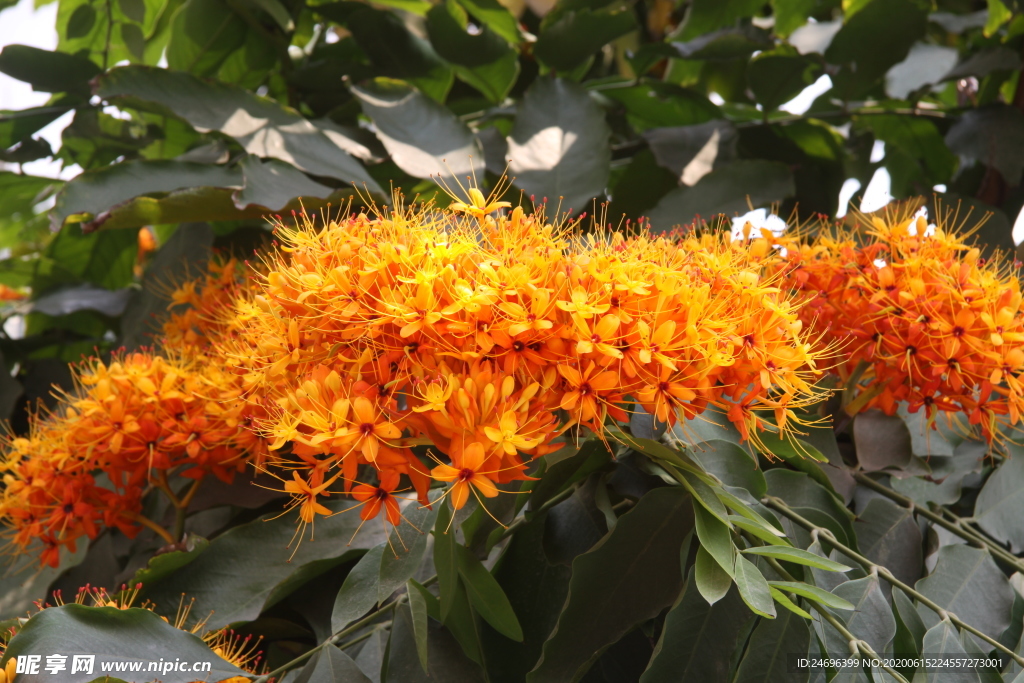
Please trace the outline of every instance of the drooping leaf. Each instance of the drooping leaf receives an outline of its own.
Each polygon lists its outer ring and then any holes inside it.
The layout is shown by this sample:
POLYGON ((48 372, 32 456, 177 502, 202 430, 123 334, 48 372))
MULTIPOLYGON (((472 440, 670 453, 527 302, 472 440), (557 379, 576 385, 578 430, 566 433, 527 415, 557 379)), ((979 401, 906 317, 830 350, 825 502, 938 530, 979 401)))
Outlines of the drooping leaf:
POLYGON ((360 618, 378 603, 378 588, 380 581, 381 560, 388 549, 385 545, 379 545, 369 550, 350 571, 335 599, 331 622, 331 631, 336 632, 342 630, 352 622, 360 618))
POLYGON ((538 204, 544 197, 563 210, 588 211, 590 199, 603 195, 608 181, 611 155, 608 143, 610 132, 603 112, 582 87, 564 79, 539 78, 528 89, 519 107, 514 126, 508 139, 509 173, 514 177, 516 186, 535 197, 538 204))
POLYGON ((200 132, 218 131, 238 141, 252 155, 278 159, 312 174, 336 178, 381 193, 381 188, 359 163, 339 143, 344 138, 336 129, 331 136, 292 109, 237 87, 200 80, 186 73, 134 66, 113 69, 100 78, 96 87, 96 94, 109 100, 126 101, 144 106, 140 101, 153 104, 182 118, 200 132))
POLYGON ((378 136, 398 167, 416 178, 451 178, 464 176, 472 171, 471 156, 481 160, 482 154, 475 139, 469 130, 451 111, 400 81, 378 78, 371 82, 352 89, 364 112, 376 124, 378 136))
POLYGON ((657 683, 686 680, 715 681, 727 679, 731 668, 734 651, 750 630, 755 617, 744 605, 736 588, 726 583, 726 594, 713 604, 709 605, 702 593, 695 589, 695 577, 692 572, 678 602, 665 618, 665 624, 657 647, 639 683, 657 683))
POLYGON ((812 553, 796 548, 784 546, 766 545, 768 546, 757 546, 745 549, 741 552, 750 555, 758 555, 767 556, 793 563, 816 567, 828 571, 842 572, 849 571, 850 567, 821 557, 812 553))
POLYGON ((430 595, 423 586, 411 579, 407 585, 407 590, 410 614, 417 651, 422 669, 426 672, 429 671, 428 624, 428 615, 427 596, 430 595))
POLYGON ((773 618, 777 615, 769 584, 755 564, 737 553, 735 562, 734 579, 743 602, 755 613, 762 617, 773 618))
POLYGON ((801 596, 835 609, 846 610, 852 610, 856 607, 847 600, 821 588, 806 583, 796 582, 772 581, 768 585, 783 591, 801 596))
POLYGON ((420 663, 412 614, 407 606, 402 605, 396 612, 387 654, 387 680, 405 683, 434 683, 441 681, 456 683, 483 683, 484 678, 479 668, 460 650, 460 646, 448 628, 443 628, 436 622, 430 622, 427 635, 427 648, 430 654, 428 671, 424 671, 420 663))
POLYGON ((427 548, 427 530, 433 526, 437 513, 436 507, 431 509, 416 504, 407 506, 403 513, 402 523, 393 530, 397 537, 391 538, 389 546, 381 558, 378 589, 378 603, 383 604, 391 594, 412 578, 423 562, 427 548))
POLYGON ((634 508, 620 517, 615 529, 595 548, 574 560, 569 595, 556 627, 544 645, 542 658, 526 679, 531 683, 546 681, 578 681, 604 648, 616 641, 640 622, 650 618, 675 600, 682 582, 679 560, 680 544, 693 527, 690 497, 680 487, 666 487, 652 491, 643 497, 634 508))
POLYGON ((445 621, 450 611, 459 587, 457 545, 454 535, 454 531, 450 530, 452 519, 452 512, 447 499, 438 503, 438 512, 433 532, 434 538, 433 561, 438 578, 440 605, 440 620, 445 621))
POLYGON ((707 550, 704 545, 699 545, 694 566, 694 580, 696 589, 708 605, 712 605, 719 601, 728 593, 732 583, 731 572, 727 571, 722 566, 707 550))
POLYGON ((736 552, 729 529, 725 524, 709 512, 701 505, 694 503, 694 516, 695 526, 702 549, 706 550, 716 561, 725 572, 731 575, 736 562, 736 552))
POLYGON ((788 167, 778 162, 759 160, 739 160, 704 175, 693 187, 681 187, 667 194, 651 211, 648 217, 653 228, 658 231, 666 231, 674 226, 691 224, 697 217, 708 219, 720 214, 730 215, 746 212, 751 206, 759 207, 783 200, 795 193, 793 177, 788 167))
MULTIPOLYGON (((136 608, 122 610, 112 607, 88 607, 77 604, 67 604, 42 610, 20 628, 5 652, 4 661, 20 655, 47 653, 86 653, 96 655, 94 670, 71 674, 71 659, 67 660, 67 670, 60 674, 61 680, 70 683, 86 683, 95 679, 103 664, 118 661, 141 662, 142 672, 118 672, 118 678, 128 683, 145 683, 153 679, 153 674, 147 670, 151 662, 185 660, 211 663, 211 671, 205 675, 218 680, 245 674, 242 670, 218 656, 196 635, 177 629, 149 610, 136 608)), ((197 677, 191 672, 160 672, 160 679, 169 683, 190 683, 197 677)))
POLYGON ((466 588, 468 597, 475 610, 496 630, 512 640, 522 641, 523 637, 522 629, 507 597, 494 577, 468 549, 461 545, 456 545, 459 574, 466 588))

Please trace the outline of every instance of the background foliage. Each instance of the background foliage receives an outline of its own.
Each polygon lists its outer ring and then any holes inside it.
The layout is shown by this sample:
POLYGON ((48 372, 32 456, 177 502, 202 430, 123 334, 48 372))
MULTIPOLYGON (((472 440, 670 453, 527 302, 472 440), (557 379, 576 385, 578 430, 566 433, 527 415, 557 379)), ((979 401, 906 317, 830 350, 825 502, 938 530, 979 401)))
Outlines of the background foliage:
MULTIPOLYGON (((923 194, 992 216, 979 236, 988 246, 1011 248, 1010 221, 1024 202, 1024 84, 1020 83, 1024 20, 1016 1, 917 0, 643 0, 306 2, 283 0, 59 0, 57 52, 8 44, 0 53, 0 70, 53 96, 45 107, 0 113, 0 282, 31 296, 4 305, 3 359, 12 373, 0 372, 0 413, 23 428, 28 406, 68 379, 67 363, 86 353, 150 344, 151 319, 164 310, 166 283, 197 272, 213 250, 245 254, 269 238, 264 215, 387 198, 389 188, 445 202, 432 177, 457 178, 472 171, 488 185, 507 169, 516 189, 510 195, 586 212, 606 203, 608 221, 647 216, 656 230, 775 203, 804 217, 836 211, 838 192, 848 177, 867 184, 879 166, 888 170, 896 198, 923 194), (20 173, 19 164, 49 156, 83 170, 67 183, 20 173), (833 84, 803 114, 779 108, 825 74, 833 84), (67 111, 74 113, 58 150, 34 135, 67 111)), ((364 532, 346 547, 357 520, 347 515, 286 561, 293 521, 259 522, 282 502, 247 484, 206 490, 193 505, 187 547, 152 558, 160 540, 106 533, 55 571, 11 571, 0 588, 0 617, 14 617, 52 589, 140 581, 162 614, 173 610, 182 591, 196 599, 195 612, 262 637, 272 668, 343 631, 349 640, 321 649, 292 680, 515 681, 809 680, 786 667, 785 652, 847 652, 849 634, 878 652, 989 652, 994 645, 963 628, 967 624, 1022 659, 1024 459, 985 458, 985 446, 948 434, 926 433, 916 416, 887 418, 870 412, 838 430, 815 430, 808 439, 820 463, 780 450, 757 470, 733 433, 694 424, 701 441, 680 446, 713 479, 681 488, 643 451, 660 447, 649 425, 633 424, 633 435, 652 440, 612 456, 597 442, 549 459, 550 469, 527 499, 502 495, 496 515, 516 526, 507 534, 478 509, 462 521, 460 536, 407 534, 411 553, 392 563, 379 536, 364 532), (800 548, 854 569, 836 573, 803 561, 729 555, 741 532, 777 535, 740 515, 748 506, 800 548), (776 593, 809 610, 810 600, 834 617, 812 621, 776 607, 760 573, 785 581, 781 568, 827 593, 776 593), (360 617, 404 585, 387 621, 363 623, 360 617), (941 621, 921 597, 954 615, 941 621), (427 587, 435 573, 444 601, 427 587)), ((75 609, 60 608, 33 632, 44 642, 78 626, 75 609)), ((1003 671, 968 672, 962 680, 1014 680, 1021 667, 1005 651, 1003 671)), ((164 656, 170 651, 158 627, 132 648, 164 656)), ((416 512, 419 528, 446 528, 448 509, 416 512)), ((814 679, 889 680, 889 672, 832 672, 814 679)), ((111 627, 136 632, 149 617, 133 612, 111 627)))

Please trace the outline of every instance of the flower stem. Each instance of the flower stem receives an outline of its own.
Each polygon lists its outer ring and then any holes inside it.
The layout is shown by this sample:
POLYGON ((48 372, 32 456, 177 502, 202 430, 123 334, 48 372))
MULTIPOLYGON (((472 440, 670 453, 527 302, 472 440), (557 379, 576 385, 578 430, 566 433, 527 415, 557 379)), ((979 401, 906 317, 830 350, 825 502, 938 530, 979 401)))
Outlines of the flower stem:
POLYGON ((173 544, 177 542, 170 532, 162 526, 153 521, 141 514, 135 516, 136 521, 153 531, 169 544, 173 544))

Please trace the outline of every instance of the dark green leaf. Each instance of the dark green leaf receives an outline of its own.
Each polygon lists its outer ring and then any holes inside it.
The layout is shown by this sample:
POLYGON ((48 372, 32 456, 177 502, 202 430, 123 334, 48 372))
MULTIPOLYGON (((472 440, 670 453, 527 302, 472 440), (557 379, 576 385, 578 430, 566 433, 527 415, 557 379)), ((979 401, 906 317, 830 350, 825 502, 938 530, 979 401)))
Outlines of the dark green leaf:
POLYGON ((294 683, 370 683, 371 679, 366 676, 348 654, 333 645, 328 645, 316 653, 306 664, 294 679, 294 683))
POLYGON ((581 86, 564 79, 538 78, 526 92, 521 103, 509 139, 509 173, 514 177, 516 186, 535 197, 538 204, 544 196, 562 210, 585 211, 590 210, 590 199, 603 195, 609 176, 611 153, 608 144, 610 132, 602 110, 581 86))
POLYGON ((477 67, 494 62, 512 51, 507 42, 487 28, 473 33, 467 31, 468 17, 465 9, 453 0, 448 0, 433 7, 427 14, 427 30, 433 47, 437 54, 449 62, 467 67, 477 67))
POLYGON ((853 424, 853 433, 856 446, 858 462, 861 468, 869 472, 890 468, 900 469, 908 465, 913 455, 910 433, 902 419, 897 416, 888 416, 878 410, 871 410, 857 415, 853 424))
POLYGON ((739 20, 753 15, 761 10, 764 4, 758 0, 695 0, 690 6, 680 34, 681 39, 688 40, 711 32, 721 28, 733 26, 739 20))
POLYGON ((920 529, 910 510, 897 505, 890 500, 881 497, 871 499, 858 517, 854 524, 862 554, 877 564, 888 568, 900 581, 912 586, 921 576, 923 564, 922 537, 920 529))
POLYGON ((436 508, 432 510, 415 503, 409 506, 404 510, 401 524, 393 530, 394 535, 389 538, 388 548, 381 559, 380 566, 380 579, 378 589, 378 602, 383 604, 392 593, 412 578, 423 562, 427 548, 427 531, 433 526, 437 513, 436 508))
POLYGON ((736 588, 731 588, 727 575, 723 599, 709 605, 704 594, 695 590, 695 576, 691 574, 680 599, 666 617, 663 631, 647 669, 639 683, 655 683, 683 681, 728 681, 735 650, 750 631, 754 617, 744 606, 736 588))
POLYGON ((673 44, 680 56, 689 60, 725 61, 748 57, 753 52, 771 49, 774 44, 767 32, 752 25, 743 25, 738 27, 718 30, 687 41, 673 44))
POLYGON ((243 188, 233 196, 235 204, 239 209, 245 209, 251 206, 265 207, 273 211, 281 211, 296 198, 328 198, 334 191, 330 188, 314 181, 290 164, 273 159, 263 161, 249 154, 239 162, 243 177, 243 188))
POLYGON ((241 174, 237 171, 220 166, 174 161, 133 161, 111 167, 84 172, 66 184, 58 195, 56 204, 51 214, 51 226, 57 229, 69 222, 86 222, 89 229, 96 229, 109 221, 112 209, 138 196, 154 193, 164 193, 195 187, 239 188, 242 183, 241 174))
POLYGON ((439 57, 428 42, 409 32, 395 14, 367 7, 352 14, 347 25, 355 40, 384 77, 404 80, 414 85, 423 93, 437 102, 444 102, 453 80, 452 71, 439 57))
MULTIPOLYGON (((923 651, 936 657, 961 657, 967 654, 960 641, 960 637, 956 629, 947 618, 938 622, 926 632, 923 643, 923 651)), ((927 683, 979 683, 980 679, 977 672, 973 668, 951 672, 930 670, 922 679, 927 683)))
MULTIPOLYGON (((892 611, 881 590, 877 576, 870 575, 864 578, 848 581, 841 584, 833 590, 834 596, 849 601, 852 605, 852 611, 847 608, 834 613, 837 617, 853 635, 869 643, 875 652, 885 652, 896 631, 896 626, 892 611)), ((815 622, 815 626, 830 656, 840 657, 847 656, 850 647, 847 639, 826 622, 820 620, 815 622)))
POLYGON ((200 76, 211 76, 234 51, 241 47, 246 37, 247 27, 244 20, 238 15, 222 0, 186 0, 174 14, 171 24, 170 36, 166 52, 167 65, 172 69, 188 72, 200 76))
POLYGON ((162 244, 149 264, 143 277, 141 290, 134 293, 125 310, 121 323, 121 343, 129 350, 134 350, 141 346, 152 346, 155 342, 154 336, 158 335, 162 328, 160 322, 171 304, 170 294, 167 290, 167 283, 184 282, 187 277, 196 277, 202 274, 211 257, 214 234, 206 223, 185 223, 178 227, 166 243, 162 244))
POLYGON ((83 37, 89 34, 92 30, 96 22, 96 10, 88 3, 82 4, 75 8, 68 21, 66 28, 65 34, 68 39, 74 39, 83 37))
POLYGON ((1006 105, 977 109, 970 109, 950 128, 945 137, 945 141, 951 151, 970 161, 983 163, 998 170, 1010 185, 1019 184, 1024 168, 1024 114, 1014 107, 1006 105))
POLYGON ((668 487, 653 490, 642 498, 635 507, 620 517, 615 529, 595 548, 574 560, 569 595, 557 625, 545 644, 541 660, 526 679, 532 683, 555 681, 562 683, 579 680, 603 649, 620 638, 637 624, 654 616, 675 600, 682 582, 679 560, 681 542, 692 529, 692 506, 688 495, 680 487, 668 487))
MULTIPOLYGON (((933 573, 917 582, 915 589, 945 609, 955 614, 962 620, 994 638, 998 638, 1008 626, 1014 597, 1013 588, 987 551, 959 544, 942 546, 939 550, 938 559, 933 573)), ((921 615, 926 626, 931 627, 937 623, 938 617, 930 611, 921 610, 921 615)), ((925 652, 933 652, 925 645, 925 652)))
POLYGON ((118 289, 128 286, 133 278, 133 269, 137 254, 137 235, 129 231, 113 231, 83 235, 79 225, 67 225, 47 247, 46 254, 69 273, 84 281, 109 289, 118 289))
POLYGON ((911 46, 924 35, 927 21, 927 11, 912 0, 871 0, 844 23, 825 51, 825 57, 832 64, 842 65, 842 69, 833 78, 835 92, 845 100, 860 97, 881 80, 889 68, 905 59, 911 46))
POLYGON ((816 8, 818 0, 771 0, 772 9, 775 20, 774 33, 781 37, 787 37, 795 30, 807 24, 807 19, 816 8))
POLYGON ((246 0, 267 13, 278 25, 284 32, 290 32, 294 30, 295 26, 291 15, 286 7, 278 0, 246 0))
POLYGON ((546 66, 560 72, 570 72, 608 43, 636 29, 637 23, 633 9, 627 6, 620 9, 596 11, 586 8, 564 12, 557 20, 544 26, 534 47, 534 55, 546 66))
POLYGON ((744 488, 756 499, 762 498, 767 490, 767 485, 762 471, 758 468, 757 463, 743 448, 736 444, 716 439, 691 447, 688 452, 708 473, 714 475, 726 485, 744 488))
POLYGON ((697 590, 708 605, 712 605, 726 596, 732 585, 731 571, 727 571, 707 550, 704 545, 699 545, 694 566, 694 578, 697 590))
POLYGON ((895 586, 892 590, 894 613, 897 624, 897 631, 894 644, 894 651, 898 653, 915 655, 923 652, 922 647, 923 638, 927 630, 913 602, 902 589, 895 586), (903 643, 907 649, 900 649, 901 641, 901 634, 905 639, 903 643))
POLYGON ((945 182, 951 178, 957 166, 956 156, 947 147, 935 124, 926 118, 897 115, 863 116, 860 121, 873 132, 877 139, 884 141, 887 145, 905 152, 920 164, 930 184, 945 182))
POLYGON ((673 173, 676 179, 691 185, 709 170, 731 162, 735 157, 735 149, 738 137, 736 129, 729 121, 713 120, 705 123, 688 126, 649 129, 642 133, 659 164, 673 173))
MULTIPOLYGON (((30 83, 34 90, 46 92, 70 92, 87 94, 89 90, 89 81, 100 73, 101 69, 90 60, 61 52, 53 52, 24 45, 11 44, 5 46, 0 54, 0 71, 16 79, 30 83)), ((79 9, 86 9, 89 5, 84 5, 79 9)))
POLYGON ((426 595, 430 595, 423 586, 411 579, 407 585, 407 590, 410 614, 417 651, 422 669, 427 673, 429 670, 428 629, 428 612, 426 595))
MULTIPOLYGON (((218 656, 196 635, 177 629, 149 610, 136 608, 122 610, 111 607, 87 607, 75 603, 42 610, 20 628, 5 652, 4 660, 21 655, 45 653, 87 653, 96 655, 95 672, 70 674, 70 659, 68 669, 60 675, 61 683, 86 683, 96 678, 102 663, 116 661, 141 662, 143 673, 119 672, 118 677, 128 683, 146 683, 154 679, 152 673, 144 673, 150 662, 183 660, 212 663, 212 670, 208 674, 212 679, 219 680, 245 674, 240 669, 218 656)), ((188 672, 161 672, 161 680, 167 683, 190 683, 196 676, 188 672)))
POLYGON ((458 544, 456 548, 459 574, 465 585, 470 602, 478 613, 498 632, 515 641, 522 641, 523 634, 517 618, 507 597, 493 576, 467 548, 458 544))
POLYGON ((429 671, 424 671, 421 665, 417 645, 418 636, 410 609, 404 605, 396 611, 388 652, 387 675, 380 680, 404 683, 482 683, 484 679, 478 667, 463 653, 450 628, 443 628, 435 622, 430 622, 427 635, 427 646, 430 652, 429 671))
POLYGON ((803 473, 776 468, 765 472, 769 494, 781 498, 790 506, 817 523, 830 529, 840 541, 845 537, 854 545, 855 537, 851 519, 852 513, 840 503, 832 493, 803 473))
POLYGON ((463 6, 472 16, 495 33, 503 38, 512 45, 518 45, 523 39, 517 20, 507 8, 496 0, 458 0, 459 4, 463 6))
POLYGON ((763 52, 751 60, 747 70, 747 79, 756 100, 767 110, 772 110, 790 100, 818 78, 822 72, 822 66, 813 58, 797 54, 794 49, 779 49, 763 52))
POLYGON ((1007 47, 1001 45, 982 49, 976 52, 967 54, 965 59, 944 75, 943 80, 957 80, 973 76, 978 78, 982 78, 996 71, 1018 71, 1021 66, 1021 57, 1017 52, 1007 47))
POLYGON ((445 621, 453 604, 456 593, 459 589, 458 566, 455 533, 450 530, 452 519, 452 512, 447 500, 438 503, 438 513, 433 533, 434 537, 433 557, 435 569, 437 573, 440 597, 440 620, 445 621))
POLYGON ((652 128, 688 126, 704 123, 710 120, 722 117, 722 112, 703 94, 668 83, 656 81, 648 81, 635 86, 623 88, 615 88, 602 91, 602 95, 618 102, 625 107, 627 119, 632 127, 639 132, 652 128))
POLYGON ((776 612, 769 585, 767 581, 756 566, 741 555, 736 555, 734 574, 734 578, 742 600, 754 613, 767 618, 775 618, 776 612))
POLYGON ((1001 542, 1008 543, 1012 552, 1018 554, 1024 551, 1024 529, 1021 524, 1024 514, 1024 450, 1009 445, 1012 456, 1008 458, 989 476, 976 501, 974 516, 976 523, 991 536, 1001 542))
POLYGON ((388 549, 386 545, 380 545, 369 550, 350 571, 335 599, 331 620, 331 632, 338 632, 365 614, 378 603, 378 588, 380 581, 381 561, 388 549))
POLYGON ((0 575, 0 618, 23 617, 27 611, 31 610, 36 602, 49 599, 48 588, 64 571, 78 565, 85 560, 89 548, 87 543, 78 543, 77 553, 71 553, 65 548, 60 551, 58 567, 39 566, 38 557, 43 548, 41 543, 29 544, 24 554, 13 559, 0 575))
POLYGON ((788 167, 778 162, 759 160, 739 160, 704 175, 693 187, 681 187, 667 194, 650 213, 649 218, 654 230, 664 231, 678 225, 685 225, 694 221, 696 217, 711 218, 720 214, 731 215, 745 212, 751 207, 762 207, 789 197, 795 193, 793 176, 788 167))
MULTIPOLYGON (((468 67, 457 65, 453 65, 456 76, 461 80, 475 88, 488 98, 491 102, 497 104, 503 101, 517 80, 520 70, 518 55, 510 49, 502 57, 491 63, 475 67, 468 67)), ((501 163, 501 171, 504 171, 504 159, 501 163)))
POLYGON ((364 112, 375 124, 378 136, 399 168, 415 177, 422 178, 438 177, 445 178, 460 177, 472 172, 471 157, 481 158, 482 154, 471 132, 452 112, 405 83, 379 78, 371 82, 352 89, 364 112))
POLYGON ((823 558, 818 555, 793 547, 769 545, 748 548, 742 551, 746 554, 767 556, 793 563, 817 567, 824 570, 839 572, 849 571, 851 567, 823 558))
POLYGON ((804 619, 787 610, 775 620, 761 620, 753 632, 743 658, 740 662, 734 683, 806 683, 808 675, 807 670, 790 671, 787 655, 806 652, 810 641, 810 631, 804 619))
POLYGON ((44 106, 14 111, 0 111, 0 150, 5 150, 22 141, 30 138, 30 136, 58 118, 70 109, 65 106, 44 106))
POLYGON ((694 508, 694 516, 696 531, 702 547, 714 558, 725 572, 731 575, 736 561, 736 552, 729 529, 725 524, 695 501, 694 508))
MULTIPOLYGON (((166 578, 153 588, 144 588, 144 596, 155 601, 162 611, 173 610, 183 592, 195 600, 192 614, 206 616, 210 611, 214 613, 207 625, 214 628, 237 621, 252 620, 261 612, 276 586, 305 564, 318 560, 343 556, 349 550, 373 547, 383 542, 384 531, 376 525, 367 525, 353 538, 353 534, 362 521, 357 514, 343 514, 317 520, 315 542, 305 537, 297 548, 292 544, 297 542, 294 516, 274 514, 234 527, 213 539, 206 551, 190 564, 166 578)), ((324 502, 330 509, 339 510, 349 505, 347 500, 324 502)))
MULTIPOLYGON (((202 81, 187 74, 161 69, 131 66, 113 69, 102 77, 97 86, 97 94, 107 99, 150 102, 179 116, 201 132, 218 131, 237 140, 251 155, 281 159, 308 173, 337 178, 374 192, 381 192, 380 186, 349 153, 363 146, 344 148, 344 136, 331 134, 331 130, 319 128, 293 110, 239 88, 223 84, 202 81)), ((212 183, 196 183, 192 186, 212 183)))

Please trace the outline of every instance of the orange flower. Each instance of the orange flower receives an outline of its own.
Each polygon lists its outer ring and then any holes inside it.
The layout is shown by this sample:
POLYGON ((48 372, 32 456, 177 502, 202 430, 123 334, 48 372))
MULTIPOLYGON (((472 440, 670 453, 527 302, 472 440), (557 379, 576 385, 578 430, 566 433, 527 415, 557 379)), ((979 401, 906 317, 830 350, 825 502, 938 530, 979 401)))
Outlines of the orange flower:
POLYGON ((492 498, 498 496, 498 490, 494 483, 481 470, 487 458, 482 444, 478 442, 470 443, 463 451, 461 457, 454 461, 452 465, 440 464, 431 471, 432 478, 439 481, 453 482, 450 491, 453 508, 457 510, 462 508, 466 504, 471 490, 488 498, 492 498))
POLYGON ((351 494, 353 498, 364 504, 359 516, 364 520, 369 520, 377 517, 381 510, 385 510, 385 519, 394 526, 398 526, 401 521, 401 514, 399 505, 393 493, 399 484, 400 475, 396 471, 384 470, 380 472, 380 483, 376 486, 365 484, 360 484, 354 487, 351 494))

